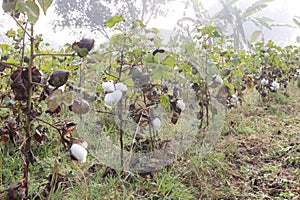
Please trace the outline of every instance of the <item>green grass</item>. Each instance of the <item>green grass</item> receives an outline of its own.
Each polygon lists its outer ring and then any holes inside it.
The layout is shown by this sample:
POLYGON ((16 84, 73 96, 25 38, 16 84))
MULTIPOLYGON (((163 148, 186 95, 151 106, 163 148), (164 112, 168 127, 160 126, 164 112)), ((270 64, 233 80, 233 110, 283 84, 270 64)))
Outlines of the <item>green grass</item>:
MULTIPOLYGON (((167 168, 163 168, 149 176, 140 176, 136 174, 127 174, 104 178, 103 176, 106 166, 101 163, 101 167, 93 173, 89 172, 89 166, 98 162, 90 156, 86 163, 81 164, 70 160, 69 156, 60 143, 55 132, 42 146, 36 142, 32 142, 32 150, 38 160, 30 168, 30 193, 37 197, 42 194, 49 181, 49 174, 55 174, 59 177, 56 191, 52 187, 50 199, 101 199, 300 199, 300 185, 298 180, 300 173, 300 152, 299 141, 300 119, 299 92, 295 92, 298 88, 290 87, 290 98, 285 98, 280 94, 274 94, 271 101, 261 104, 255 91, 248 91, 245 95, 243 105, 228 111, 223 131, 212 152, 201 157, 202 140, 198 137, 188 151, 181 155, 173 165, 167 168)), ((15 151, 16 147, 9 143, 1 144, 1 181, 0 190, 2 191, 21 181, 23 165, 19 153, 15 151)))

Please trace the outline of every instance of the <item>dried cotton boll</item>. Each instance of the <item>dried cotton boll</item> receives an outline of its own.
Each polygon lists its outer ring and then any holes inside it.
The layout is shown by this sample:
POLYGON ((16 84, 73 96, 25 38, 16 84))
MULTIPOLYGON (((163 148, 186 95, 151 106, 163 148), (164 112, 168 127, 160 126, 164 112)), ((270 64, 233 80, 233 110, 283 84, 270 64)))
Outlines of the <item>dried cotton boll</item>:
POLYGON ((153 127, 155 133, 156 132, 160 129, 162 125, 161 120, 157 117, 156 117, 152 120, 152 123, 153 127))
POLYGON ((117 90, 111 93, 106 94, 104 100, 106 105, 111 106, 118 103, 120 100, 122 96, 122 92, 119 90, 117 90))
POLYGON ((186 110, 185 109, 185 104, 182 99, 178 100, 176 102, 176 107, 180 109, 182 111, 186 110))
POLYGON ((73 144, 70 149, 70 151, 73 157, 77 159, 79 162, 84 163, 86 160, 87 155, 87 151, 82 145, 78 144, 73 144))
POLYGON ((127 86, 124 84, 120 82, 118 83, 116 83, 115 86, 116 90, 119 90, 123 92, 127 91, 127 86))

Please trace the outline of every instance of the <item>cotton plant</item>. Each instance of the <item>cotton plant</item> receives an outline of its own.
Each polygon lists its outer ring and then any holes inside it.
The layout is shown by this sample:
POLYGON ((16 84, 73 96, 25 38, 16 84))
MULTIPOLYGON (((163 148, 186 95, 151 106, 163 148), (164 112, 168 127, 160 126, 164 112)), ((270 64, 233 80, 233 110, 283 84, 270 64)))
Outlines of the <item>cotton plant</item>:
POLYGON ((127 86, 123 83, 119 82, 115 84, 114 83, 112 80, 111 81, 105 82, 102 85, 102 87, 106 93, 104 100, 104 101, 107 106, 111 106, 115 105, 121 100, 123 93, 127 91, 127 86))

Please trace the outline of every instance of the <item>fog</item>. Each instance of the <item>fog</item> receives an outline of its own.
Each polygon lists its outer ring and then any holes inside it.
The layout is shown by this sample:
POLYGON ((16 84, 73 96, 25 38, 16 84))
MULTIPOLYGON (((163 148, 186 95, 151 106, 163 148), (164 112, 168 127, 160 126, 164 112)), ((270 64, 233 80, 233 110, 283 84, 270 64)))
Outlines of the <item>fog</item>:
MULTIPOLYGON (((54 6, 51 6, 48 11, 45 17, 42 13, 35 27, 35 31, 40 34, 43 34, 45 41, 50 42, 55 48, 68 42, 71 43, 75 40, 77 40, 82 37, 93 35, 90 31, 85 29, 79 34, 73 34, 74 29, 66 28, 58 32, 54 32, 53 27, 53 20, 57 17, 54 12, 54 6)), ((296 26, 293 22, 293 17, 298 15, 298 10, 300 7, 300 2, 297 0, 275 0, 268 3, 266 8, 256 14, 256 16, 263 16, 274 19, 274 24, 288 24, 292 26, 296 26)), ((147 25, 149 27, 156 27, 160 29, 164 38, 168 38, 168 35, 171 34, 178 20, 184 16, 195 17, 192 7, 186 7, 184 3, 188 0, 182 0, 169 3, 167 7, 171 9, 166 13, 167 17, 159 17, 156 19, 151 19, 147 25)), ((281 45, 296 44, 296 37, 300 35, 299 28, 294 28, 283 26, 278 27, 273 27, 272 30, 267 29, 263 29, 263 32, 265 40, 273 40, 281 45)), ((15 22, 6 14, 0 8, 0 43, 9 42, 5 36, 5 31, 11 28, 16 28, 15 22)), ((222 7, 219 0, 202 0, 203 7, 207 9, 207 14, 211 16, 220 11, 222 7)), ((257 1, 254 0, 241 0, 235 5, 241 9, 245 9, 253 3, 257 1)), ((243 25, 246 32, 246 36, 249 38, 252 32, 256 30, 256 27, 252 24, 247 22, 243 25)), ((101 42, 105 40, 105 38, 98 34, 97 42, 101 42)), ((2 0, 0 2, 2 5, 2 0)))

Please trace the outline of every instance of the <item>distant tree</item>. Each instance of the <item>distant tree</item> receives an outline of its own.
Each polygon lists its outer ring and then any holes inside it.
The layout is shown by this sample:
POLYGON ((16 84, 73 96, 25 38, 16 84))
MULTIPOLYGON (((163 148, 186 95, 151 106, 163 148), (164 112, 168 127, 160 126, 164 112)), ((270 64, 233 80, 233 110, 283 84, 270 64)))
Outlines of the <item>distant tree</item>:
MULTIPOLYGON (((181 27, 185 27, 181 24, 185 21, 188 21, 194 23, 192 27, 201 25, 203 26, 208 25, 212 25, 217 27, 218 31, 229 37, 233 39, 235 49, 246 47, 251 47, 250 43, 256 41, 260 36, 262 41, 264 40, 263 29, 271 29, 276 26, 288 26, 283 24, 274 24, 274 20, 270 18, 263 16, 256 15, 268 6, 268 3, 275 0, 258 0, 243 10, 238 7, 237 4, 241 0, 218 0, 221 9, 213 14, 209 14, 201 2, 202 0, 186 0, 186 5, 187 7, 191 6, 195 13, 196 19, 184 17, 180 20, 179 20, 181 27), (250 38, 247 38, 245 28, 251 24, 255 29, 251 34, 250 38)), ((190 30, 186 30, 186 32, 190 32, 190 30)))
POLYGON ((98 31, 107 37, 107 33, 105 31, 104 22, 108 19, 113 15, 121 15, 128 21, 134 20, 138 19, 143 21, 146 25, 150 20, 158 17, 167 15, 168 10, 168 6, 163 6, 171 2, 176 0, 108 0, 56 0, 54 4, 55 6, 55 12, 58 16, 58 19, 54 21, 54 28, 57 29, 65 27, 80 28, 88 28, 92 31, 98 31))

